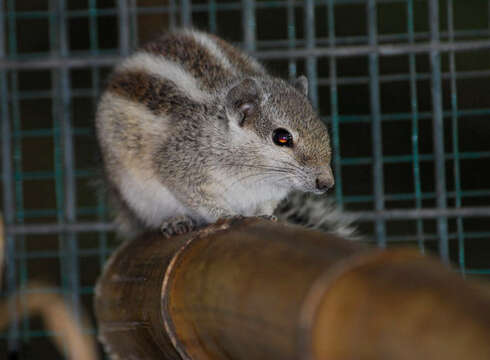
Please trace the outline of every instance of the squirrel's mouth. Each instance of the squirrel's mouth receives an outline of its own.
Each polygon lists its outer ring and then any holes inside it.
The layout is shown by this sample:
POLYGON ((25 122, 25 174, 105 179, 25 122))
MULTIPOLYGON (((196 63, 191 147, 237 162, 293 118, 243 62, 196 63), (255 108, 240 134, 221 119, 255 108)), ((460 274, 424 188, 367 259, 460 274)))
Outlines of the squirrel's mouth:
POLYGON ((319 195, 326 193, 328 191, 327 187, 326 189, 316 189, 316 188, 310 191, 313 193, 319 195))

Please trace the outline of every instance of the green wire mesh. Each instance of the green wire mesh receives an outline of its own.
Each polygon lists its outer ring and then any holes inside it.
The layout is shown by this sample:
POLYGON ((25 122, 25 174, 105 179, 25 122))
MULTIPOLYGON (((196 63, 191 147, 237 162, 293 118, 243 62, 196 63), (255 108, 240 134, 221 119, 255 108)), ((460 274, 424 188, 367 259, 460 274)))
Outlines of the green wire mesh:
MULTIPOLYGON (((444 262, 453 262, 465 276, 490 275, 490 144, 490 1, 480 0, 275 0, 254 1, 184 0, 75 0, 24 1, 0 0, 0 101, 2 152, 2 210, 6 225, 7 257, 3 297, 19 289, 24 298, 34 295, 24 288, 27 282, 37 278, 54 285, 38 291, 62 293, 72 304, 76 314, 81 307, 91 312, 94 283, 108 256, 117 245, 103 195, 97 194, 94 185, 97 173, 93 118, 98 97, 112 65, 163 29, 190 25, 221 35, 259 57, 273 73, 290 78, 306 73, 310 81, 311 101, 331 128, 336 186, 333 195, 341 208, 358 213, 361 230, 382 248, 396 244, 415 244, 423 252, 436 252, 444 262)), ((51 335, 36 318, 18 319, 19 309, 11 306, 12 325, 0 335, 0 353, 11 353, 21 358, 58 355, 48 341, 51 335)))

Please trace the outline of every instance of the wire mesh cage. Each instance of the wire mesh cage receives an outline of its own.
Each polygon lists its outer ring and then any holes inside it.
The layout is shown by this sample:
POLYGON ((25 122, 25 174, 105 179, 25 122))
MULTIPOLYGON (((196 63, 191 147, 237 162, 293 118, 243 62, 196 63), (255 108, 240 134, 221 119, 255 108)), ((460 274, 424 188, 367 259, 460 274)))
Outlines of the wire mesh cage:
MULTIPOLYGON (((237 44, 261 60, 271 72, 288 79, 304 73, 309 78, 311 101, 331 130, 336 187, 332 195, 340 207, 358 214, 361 231, 382 247, 403 243, 415 244, 422 251, 437 252, 443 261, 454 263, 464 275, 484 276, 490 274, 490 145, 490 0, 414 0, 149 0, 0 0, 0 68, 2 163, 2 210, 5 223, 6 257, 3 297, 20 290, 23 300, 34 293, 25 287, 30 280, 40 278, 53 285, 35 290, 63 294, 72 304, 76 315, 81 307, 91 310, 93 285, 106 259, 117 244, 104 197, 98 196, 93 184, 97 174, 97 159, 93 120, 98 97, 112 66, 142 43, 169 28, 192 26, 217 34, 237 44)), ((11 323, 0 335, 0 353, 18 354, 23 359, 43 352, 58 357, 48 342, 54 334, 45 330, 37 318, 19 318, 22 302, 10 305, 11 323)))

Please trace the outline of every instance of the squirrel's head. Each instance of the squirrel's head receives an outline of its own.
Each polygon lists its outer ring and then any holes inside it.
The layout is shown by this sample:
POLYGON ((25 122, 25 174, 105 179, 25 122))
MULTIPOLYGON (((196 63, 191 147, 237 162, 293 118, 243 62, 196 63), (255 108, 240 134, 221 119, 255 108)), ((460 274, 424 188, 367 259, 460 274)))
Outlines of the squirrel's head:
POLYGON ((293 84, 289 84, 283 80, 275 78, 247 78, 236 84, 227 92, 225 103, 227 116, 230 122, 230 130, 233 144, 238 146, 237 151, 245 154, 249 151, 255 153, 257 166, 263 168, 264 173, 269 173, 271 181, 292 189, 320 193, 324 192, 334 184, 334 178, 330 164, 331 160, 331 147, 327 128, 312 107, 307 97, 308 82, 305 76, 300 76, 293 84), (258 155, 255 149, 261 149, 258 155))

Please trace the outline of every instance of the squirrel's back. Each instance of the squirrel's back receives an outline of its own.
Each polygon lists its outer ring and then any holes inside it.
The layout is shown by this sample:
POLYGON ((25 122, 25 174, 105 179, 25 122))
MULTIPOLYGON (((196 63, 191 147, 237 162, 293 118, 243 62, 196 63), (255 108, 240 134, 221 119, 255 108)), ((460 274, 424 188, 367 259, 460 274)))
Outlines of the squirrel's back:
POLYGON ((164 35, 143 47, 142 51, 159 57, 163 57, 181 66, 184 70, 194 78, 198 80, 199 86, 202 90, 211 92, 216 91, 233 82, 236 78, 240 78, 248 76, 262 76, 266 73, 263 67, 257 61, 220 38, 213 35, 194 30, 186 29, 164 35))
POLYGON ((130 73, 148 76, 148 80, 153 76, 166 80, 185 93, 198 99, 205 98, 209 95, 218 93, 225 87, 239 79, 249 76, 266 76, 265 70, 256 60, 216 36, 194 30, 186 29, 164 34, 158 38, 144 45, 141 49, 119 65, 115 70, 114 75, 110 81, 116 91, 121 89, 117 87, 125 80, 118 81, 118 77, 125 75, 127 80, 130 73))

